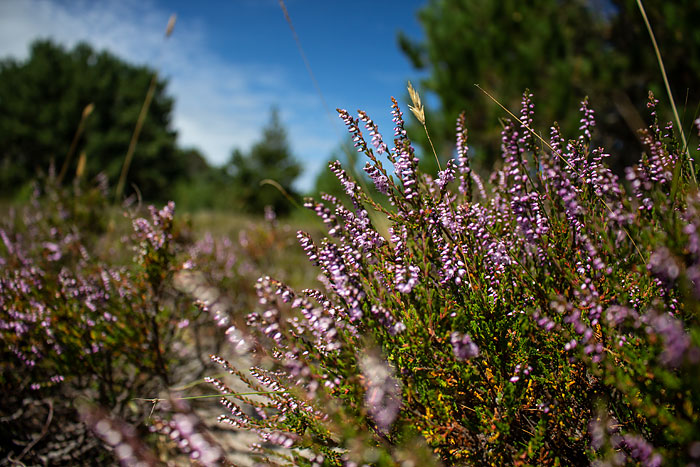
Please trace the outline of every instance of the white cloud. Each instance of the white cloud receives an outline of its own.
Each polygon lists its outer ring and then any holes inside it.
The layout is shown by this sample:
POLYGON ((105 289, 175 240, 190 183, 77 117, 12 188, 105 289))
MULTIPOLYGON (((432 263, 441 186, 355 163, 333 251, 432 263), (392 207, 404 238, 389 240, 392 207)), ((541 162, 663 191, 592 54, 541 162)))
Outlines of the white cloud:
POLYGON ((174 33, 166 42, 164 30, 171 12, 160 9, 148 1, 125 0, 118 2, 60 2, 44 0, 3 0, 0 4, 0 57, 27 58, 31 41, 40 38, 49 38, 68 47, 85 40, 98 49, 106 49, 127 60, 157 68, 169 81, 168 92, 175 97, 174 125, 181 145, 199 147, 212 163, 225 163, 233 147, 245 149, 257 139, 273 105, 282 109, 281 118, 287 127, 294 152, 308 171, 299 184, 303 188, 311 186, 312 175, 309 170, 319 169, 337 143, 337 133, 332 132, 318 98, 309 86, 303 89, 294 88, 283 67, 264 63, 230 63, 208 49, 205 27, 193 20, 176 24, 174 33))

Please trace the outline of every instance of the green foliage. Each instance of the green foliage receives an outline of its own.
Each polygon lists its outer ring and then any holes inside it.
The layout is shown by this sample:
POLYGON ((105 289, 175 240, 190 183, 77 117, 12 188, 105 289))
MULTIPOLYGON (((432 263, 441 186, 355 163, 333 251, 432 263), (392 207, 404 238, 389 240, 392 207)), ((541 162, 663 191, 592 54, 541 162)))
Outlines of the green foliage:
POLYGON ((254 144, 249 153, 245 154, 239 149, 234 150, 229 161, 226 166, 226 170, 231 177, 233 196, 232 202, 239 211, 261 215, 266 206, 271 206, 278 214, 287 214, 293 206, 283 193, 273 186, 262 182, 269 179, 277 183, 290 196, 296 196, 292 185, 301 172, 301 166, 293 158, 287 140, 286 131, 280 122, 278 110, 273 107, 270 117, 270 121, 264 129, 260 141, 254 144))
POLYGON ((235 206, 235 195, 231 178, 224 167, 211 167, 196 149, 177 150, 184 155, 187 162, 187 177, 179 180, 174 184, 173 193, 173 198, 179 209, 188 212, 194 212, 200 210, 206 210, 233 211, 235 206))
MULTIPOLYGON (((452 125, 459 112, 466 110, 470 130, 479 134, 479 140, 472 140, 477 162, 489 167, 497 160, 500 111, 474 84, 478 83, 510 109, 516 108, 523 89, 530 88, 538 97, 538 114, 546 121, 558 121, 564 132, 571 133, 579 127, 578 118, 569 111, 587 96, 599 116, 599 143, 613 151, 620 160, 613 161, 617 168, 633 163, 640 148, 636 134, 644 125, 643 111, 640 105, 650 88, 658 95, 665 95, 661 75, 650 41, 635 0, 598 1, 586 0, 538 0, 533 2, 476 0, 431 0, 418 14, 425 34, 425 40, 412 40, 403 34, 399 36, 400 46, 418 69, 429 70, 430 76, 422 83, 425 90, 435 93, 440 101, 440 109, 429 109, 427 117, 433 138, 442 157, 449 158, 452 125)), ((700 20, 700 3, 690 0, 679 2, 647 1, 645 5, 664 57, 676 101, 685 111, 684 123, 689 123, 700 100, 697 77, 700 72, 700 34, 696 26, 700 20)), ((416 131, 415 136, 427 150, 422 132, 416 131)))
MULTIPOLYGON (((597 461, 618 465, 684 465, 697 459, 700 350, 698 314, 700 303, 700 198, 687 170, 673 170, 687 162, 670 126, 660 127, 652 95, 648 104, 653 122, 642 136, 649 153, 627 170, 630 192, 604 162, 608 156, 592 144, 593 112, 583 101, 581 135, 566 142, 555 127, 549 140, 540 144, 524 125, 534 125, 530 94, 524 95, 520 122, 506 121, 502 142, 503 166, 492 173, 493 191, 487 195, 470 167, 463 117, 458 121, 457 156, 436 178, 421 172, 395 102, 393 112, 397 137, 388 157, 395 169, 391 176, 360 134, 359 122, 369 122, 362 112, 357 120, 340 110, 357 148, 368 156, 377 190, 391 201, 389 208, 378 203, 337 163, 331 166, 350 202, 344 205, 333 197, 305 203, 322 219, 329 236, 318 241, 302 231, 298 234, 301 246, 323 275, 324 290, 295 290, 267 276, 257 282, 260 309, 227 329, 236 350, 255 359, 249 374, 218 356, 213 359, 263 400, 233 391, 224 378, 212 379, 226 410, 220 421, 257 433, 266 443, 289 449, 258 448, 253 455, 272 465, 400 465, 408 460, 415 465, 583 465, 597 461), (390 236, 382 236, 369 213, 372 209, 388 217, 390 236)), ((374 149, 387 151, 381 140, 374 140, 374 149)))
MULTIPOLYGON (((84 132, 78 141, 66 181, 74 175, 78 153, 85 152, 87 177, 104 171, 114 184, 119 175, 136 122, 154 71, 145 67, 130 65, 107 52, 97 52, 85 43, 69 51, 46 40, 33 43, 28 61, 20 63, 9 59, 0 63, 0 188, 5 196, 13 194, 40 173, 46 173, 52 163, 59 171, 65 162, 85 108, 90 104, 94 106, 91 114, 86 117, 84 132)), ((134 183, 145 199, 165 201, 171 197, 173 182, 187 174, 188 162, 186 155, 175 150, 175 133, 171 128, 173 101, 165 92, 166 83, 159 79, 140 137, 127 181, 128 191, 134 183)))

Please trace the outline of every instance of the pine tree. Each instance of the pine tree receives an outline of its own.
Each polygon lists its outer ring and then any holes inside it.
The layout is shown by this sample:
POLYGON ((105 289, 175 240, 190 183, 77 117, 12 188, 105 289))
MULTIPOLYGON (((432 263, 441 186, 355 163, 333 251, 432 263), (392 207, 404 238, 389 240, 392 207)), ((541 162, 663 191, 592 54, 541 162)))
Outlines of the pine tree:
POLYGON ((292 204, 278 188, 263 181, 270 180, 277 184, 290 196, 296 195, 292 184, 301 173, 301 167, 291 154, 286 132, 280 120, 278 109, 273 108, 268 123, 263 130, 261 139, 246 154, 239 149, 234 149, 226 168, 232 179, 233 203, 239 210, 255 214, 262 214, 266 206, 270 206, 279 214, 286 214, 291 210, 292 204))
MULTIPOLYGON (((70 51, 48 41, 38 41, 32 45, 29 57, 25 62, 6 60, 0 62, 0 195, 10 195, 39 174, 47 172, 52 161, 58 172, 62 168, 86 108, 90 106, 93 110, 84 120, 84 130, 76 142, 65 182, 74 175, 79 153, 86 152, 86 177, 105 171, 112 184, 116 184, 136 122, 154 71, 146 67, 131 65, 107 52, 97 52, 86 44, 79 44, 70 51)), ((146 199, 164 201, 172 194, 173 181, 186 175, 187 161, 176 152, 176 134, 171 125, 173 99, 166 94, 166 81, 159 80, 138 142, 126 186, 129 191, 134 184, 146 199)))

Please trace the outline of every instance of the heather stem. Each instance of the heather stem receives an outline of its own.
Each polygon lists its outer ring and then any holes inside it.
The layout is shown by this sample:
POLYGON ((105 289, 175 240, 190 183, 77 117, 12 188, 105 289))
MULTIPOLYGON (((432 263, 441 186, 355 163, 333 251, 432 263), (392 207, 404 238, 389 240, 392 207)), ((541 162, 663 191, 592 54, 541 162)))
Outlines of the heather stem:
POLYGON ((651 39, 664 82, 666 90, 667 91, 674 116, 683 144, 685 154, 688 159, 688 163, 694 184, 697 185, 697 180, 687 147, 687 142, 675 103, 661 54, 654 34, 643 5, 642 0, 637 0, 637 4, 644 21, 646 27, 651 39))
POLYGON ((167 370, 161 350, 159 329, 157 321, 157 317, 160 311, 158 298, 154 299, 154 313, 150 318, 153 337, 152 345, 156 355, 156 362, 157 370, 161 379, 162 379, 166 386, 169 386, 169 379, 167 370))

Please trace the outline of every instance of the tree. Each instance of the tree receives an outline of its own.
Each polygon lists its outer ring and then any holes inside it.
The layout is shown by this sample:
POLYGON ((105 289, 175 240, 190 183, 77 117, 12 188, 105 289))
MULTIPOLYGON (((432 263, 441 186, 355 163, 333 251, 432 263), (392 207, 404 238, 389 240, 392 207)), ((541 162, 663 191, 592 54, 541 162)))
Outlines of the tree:
POLYGON ((274 107, 271 111, 270 120, 263 131, 261 140, 253 145, 249 153, 245 154, 239 149, 234 149, 226 168, 232 179, 235 206, 242 211, 261 215, 268 204, 279 214, 284 214, 289 212, 292 206, 290 202, 282 192, 276 187, 267 183, 261 184, 264 180, 270 180, 277 184, 290 196, 296 195, 292 185, 301 172, 301 167, 291 154, 285 130, 280 121, 278 110, 274 107))
POLYGON ((181 179, 175 184, 173 198, 180 211, 215 210, 226 210, 231 208, 231 199, 235 197, 232 187, 232 180, 225 167, 214 167, 210 165, 199 151, 193 148, 177 150, 187 162, 187 178, 181 179))
MULTIPOLYGON (((451 147, 445 145, 454 138, 454 123, 460 111, 466 110, 469 128, 487 140, 469 141, 488 165, 497 155, 501 127, 498 118, 505 116, 502 110, 473 84, 480 84, 511 110, 517 111, 523 91, 528 88, 534 93, 540 130, 546 131, 550 123, 558 120, 566 134, 572 134, 579 124, 579 116, 569 110, 588 95, 597 115, 601 134, 610 135, 608 139, 598 141, 613 152, 628 153, 633 160, 639 152, 636 133, 643 125, 644 109, 639 105, 650 88, 660 97, 665 95, 654 53, 635 0, 536 0, 529 2, 514 0, 432 0, 418 13, 426 38, 422 41, 411 40, 404 33, 399 36, 399 45, 417 68, 430 70, 430 75, 422 84, 422 88, 439 96, 441 109, 429 109, 427 118, 431 134, 442 155, 451 154, 451 147)), ((700 73, 700 32, 696 25, 700 23, 700 3, 690 0, 677 2, 650 1, 645 3, 670 72, 676 98, 682 102, 688 88, 691 106, 700 100, 697 77, 700 73)), ((421 132, 415 131, 415 137, 422 138, 421 132)))
MULTIPOLYGON (((96 52, 88 44, 80 44, 69 51, 48 41, 33 43, 28 61, 3 60, 0 64, 0 188, 4 195, 11 194, 41 171, 46 173, 52 161, 59 171, 65 161, 85 108, 93 103, 93 111, 85 120, 84 130, 73 153, 85 152, 87 157, 87 176, 105 171, 114 185, 117 181, 135 124, 154 71, 146 67, 130 65, 107 52, 96 52)), ((172 182, 186 173, 187 162, 175 152, 176 133, 171 128, 173 101, 165 92, 166 82, 158 79, 155 93, 140 136, 126 186, 136 185, 146 199, 163 200, 170 196, 172 182)), ((74 157, 68 174, 74 174, 78 157, 74 157)))

